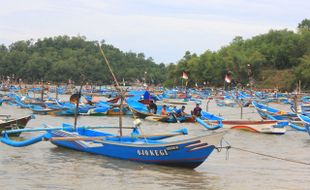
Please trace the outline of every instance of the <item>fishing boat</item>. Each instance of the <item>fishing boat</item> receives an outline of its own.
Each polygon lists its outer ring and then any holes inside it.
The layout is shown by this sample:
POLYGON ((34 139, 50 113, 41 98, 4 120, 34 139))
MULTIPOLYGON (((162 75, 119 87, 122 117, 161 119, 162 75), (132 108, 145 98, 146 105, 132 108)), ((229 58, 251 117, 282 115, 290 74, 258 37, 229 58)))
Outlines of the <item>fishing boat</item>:
POLYGON ((289 123, 284 121, 282 122, 271 120, 261 120, 257 121, 245 120, 226 120, 222 118, 208 112, 202 111, 202 115, 200 118, 196 118, 196 121, 200 124, 206 128, 210 130, 214 130, 219 128, 234 129, 239 129, 248 131, 253 132, 271 134, 284 134, 286 131, 285 125, 286 127, 289 123))
MULTIPOLYGON (((151 164, 157 164, 171 166, 190 168, 196 168, 206 160, 223 138, 224 132, 204 132, 195 137, 179 140, 172 140, 166 141, 163 139, 171 138, 177 135, 184 134, 186 132, 176 132, 168 134, 141 134, 138 128, 141 123, 141 120, 135 120, 133 130, 131 134, 127 136, 122 133, 123 128, 122 123, 122 116, 119 117, 119 135, 113 134, 91 129, 88 127, 76 127, 79 104, 81 95, 82 84, 76 97, 72 95, 70 99, 75 100, 76 104, 74 125, 65 125, 58 127, 26 129, 3 131, 2 134, 1 142, 11 146, 18 147, 28 146, 45 140, 49 141, 55 145, 79 151, 121 159, 151 164), (44 134, 30 139, 18 142, 10 139, 9 134, 25 132, 33 132, 36 131, 47 131, 44 134)), ((121 89, 117 80, 108 62, 100 45, 98 45, 115 82, 117 90, 119 90, 120 102, 120 110, 122 110, 123 102, 125 98, 125 92, 121 89)), ((103 126, 100 128, 107 128, 107 126, 103 126)))
POLYGON ((289 112, 273 108, 263 104, 259 103, 255 101, 252 102, 253 105, 256 109, 259 114, 263 119, 280 120, 292 120, 294 121, 299 120, 296 113, 289 112))
POLYGON ((163 102, 167 104, 183 105, 187 105, 187 102, 184 101, 184 99, 163 99, 163 102))
POLYGON ((304 122, 304 126, 306 130, 310 137, 310 117, 300 114, 298 114, 298 117, 302 120, 300 121, 304 122))
POLYGON ((121 115, 119 114, 126 115, 132 115, 132 114, 128 106, 124 106, 122 110, 122 111, 121 113, 118 105, 115 106, 114 104, 107 112, 107 115, 114 116, 121 115))
POLYGON ((154 121, 159 121, 171 123, 180 122, 195 122, 195 118, 189 114, 184 115, 179 117, 176 117, 173 113, 172 114, 173 110, 167 106, 167 113, 172 113, 167 115, 161 115, 162 105, 157 105, 157 110, 156 114, 154 113, 150 113, 146 105, 138 101, 138 100, 140 97, 133 96, 135 97, 126 98, 128 99, 126 101, 131 111, 135 116, 139 118, 146 119, 154 121))
MULTIPOLYGON (((170 138, 176 135, 178 133, 166 134, 142 135, 135 129, 135 132, 130 136, 120 136, 91 129, 84 127, 78 127, 75 131, 72 126, 64 125, 63 127, 47 129, 41 129, 48 131, 44 134, 24 141, 17 142, 10 139, 7 135, 17 132, 26 132, 26 130, 4 131, 1 142, 11 146, 18 147, 28 146, 42 141, 42 139, 49 141, 55 145, 79 151, 127 160, 145 163, 188 168, 195 168, 204 162, 220 142, 225 132, 215 133, 204 133, 198 136, 183 140, 169 141, 165 141, 162 139, 170 138)), ((39 131, 39 129, 28 129, 28 132, 33 131, 39 131)))
POLYGON ((296 113, 288 112, 272 108, 263 104, 258 103, 254 101, 252 103, 261 117, 266 120, 266 119, 273 120, 277 120, 275 121, 282 120, 290 122, 287 124, 294 129, 300 131, 306 131, 306 129, 301 125, 300 120, 296 113))
POLYGON ((272 134, 285 134, 286 131, 285 124, 281 123, 276 122, 278 121, 270 120, 251 121, 249 120, 223 120, 222 123, 224 128, 237 129, 253 132, 259 133, 272 134))
MULTIPOLYGON (((0 119, 0 133, 5 130, 16 129, 24 129, 28 122, 32 117, 31 115, 15 119, 10 117, 9 115, 1 115, 5 117, 6 118, 0 119)), ((18 136, 21 134, 19 133, 14 133, 13 136, 18 136)))

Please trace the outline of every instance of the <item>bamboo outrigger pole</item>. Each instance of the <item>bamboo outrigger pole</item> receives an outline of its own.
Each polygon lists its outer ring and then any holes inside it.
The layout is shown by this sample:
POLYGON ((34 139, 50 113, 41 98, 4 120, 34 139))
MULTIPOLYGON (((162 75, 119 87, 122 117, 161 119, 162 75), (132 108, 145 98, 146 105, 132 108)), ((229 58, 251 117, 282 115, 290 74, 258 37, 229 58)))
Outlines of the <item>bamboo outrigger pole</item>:
POLYGON ((115 83, 115 88, 119 91, 120 97, 120 101, 121 99, 119 110, 120 108, 119 119, 119 124, 120 132, 120 136, 122 136, 122 122, 123 106, 124 96, 125 96, 123 91, 119 84, 119 83, 117 79, 114 74, 109 62, 106 57, 102 48, 100 44, 98 42, 98 46, 103 57, 107 66, 108 66, 110 72, 112 76, 115 83))

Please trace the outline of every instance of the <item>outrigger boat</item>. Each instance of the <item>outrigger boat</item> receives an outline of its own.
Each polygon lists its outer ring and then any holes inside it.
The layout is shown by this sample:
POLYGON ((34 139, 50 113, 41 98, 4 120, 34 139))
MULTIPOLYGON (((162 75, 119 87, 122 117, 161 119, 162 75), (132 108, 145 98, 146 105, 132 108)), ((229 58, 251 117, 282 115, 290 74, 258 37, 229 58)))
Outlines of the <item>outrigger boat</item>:
POLYGON ((249 120, 222 120, 223 128, 238 129, 252 132, 270 134, 285 134, 286 130, 284 122, 280 123, 278 121, 270 120, 251 121, 249 120))
POLYGON ((299 131, 305 131, 307 130, 303 127, 299 126, 300 124, 300 120, 297 115, 296 113, 288 112, 276 109, 263 104, 261 104, 255 101, 252 102, 252 103, 261 117, 265 120, 285 121, 288 121, 288 126, 289 126, 299 131))
MULTIPOLYGON (((162 134, 142 135, 137 129, 141 122, 134 122, 135 126, 130 136, 123 136, 122 129, 122 118, 120 113, 119 125, 120 135, 112 134, 90 129, 87 127, 76 127, 79 104, 79 100, 81 96, 81 85, 79 93, 76 97, 75 121, 73 126, 69 125, 64 125, 60 127, 48 128, 26 129, 3 131, 2 134, 1 142, 11 146, 18 147, 26 146, 45 140, 51 141, 55 145, 79 151, 91 153, 115 158, 151 164, 158 164, 170 166, 175 166, 189 168, 195 168, 204 162, 220 142, 223 138, 224 132, 215 133, 217 132, 205 132, 195 137, 183 140, 167 141, 161 140, 167 138, 186 133, 183 130, 168 134, 162 134), (19 142, 14 141, 9 138, 9 134, 24 132, 32 132, 34 131, 46 131, 46 133, 31 139, 19 142)), ((100 45, 99 46, 100 50, 112 75, 116 85, 116 87, 119 91, 121 101, 120 106, 121 111, 125 96, 125 94, 121 88, 108 62, 100 45)), ((109 128, 104 126, 98 128, 109 128)))
MULTIPOLYGON (((121 159, 145 163, 190 168, 195 168, 204 162, 220 142, 225 132, 208 134, 206 133, 199 136, 187 139, 168 142, 161 139, 163 139, 186 133, 182 132, 176 132, 168 134, 142 135, 135 129, 131 136, 119 136, 112 134, 89 129, 86 127, 78 127, 75 131, 73 126, 64 125, 63 127, 46 129, 40 129, 47 131, 45 134, 39 136, 25 141, 17 142, 10 139, 8 135, 17 132, 27 132, 26 130, 18 130, 4 131, 2 132, 3 136, 1 142, 14 147, 21 147, 30 145, 42 141, 42 139, 49 141, 55 145, 79 151, 91 153, 121 159)), ((39 131, 39 129, 30 130, 29 128, 28 132, 34 131, 39 131)))
POLYGON ((210 113, 203 111, 202 110, 202 114, 201 118, 196 118, 196 121, 207 128, 208 129, 215 129, 222 128, 246 130, 247 131, 260 133, 273 134, 283 134, 287 131, 286 130, 285 126, 289 123, 284 121, 282 122, 275 121, 273 120, 262 120, 258 121, 244 120, 225 120, 222 118, 210 113))
POLYGON ((167 105, 167 112, 172 114, 168 115, 162 115, 160 114, 162 107, 161 105, 157 105, 157 110, 156 114, 152 113, 150 113, 146 105, 138 101, 139 97, 131 97, 126 100, 129 107, 132 113, 137 117, 142 119, 146 119, 154 121, 159 121, 171 123, 180 122, 195 122, 195 118, 188 114, 180 117, 176 117, 172 112, 173 112, 167 105))
POLYGON ((304 122, 304 126, 306 130, 310 137, 310 117, 304 115, 298 114, 298 117, 302 120, 300 121, 304 122))
MULTIPOLYGON (((0 115, 6 118, 2 119, 0 119, 0 134, 3 131, 13 129, 24 129, 28 122, 32 117, 31 115, 15 119, 10 117, 9 115, 0 115)), ((18 136, 21 134, 19 133, 15 133, 11 135, 14 136, 18 136)))
POLYGON ((255 101, 252 102, 253 105, 256 109, 260 116, 264 119, 281 120, 299 120, 296 113, 289 112, 276 109, 268 106, 264 104, 259 103, 255 101))

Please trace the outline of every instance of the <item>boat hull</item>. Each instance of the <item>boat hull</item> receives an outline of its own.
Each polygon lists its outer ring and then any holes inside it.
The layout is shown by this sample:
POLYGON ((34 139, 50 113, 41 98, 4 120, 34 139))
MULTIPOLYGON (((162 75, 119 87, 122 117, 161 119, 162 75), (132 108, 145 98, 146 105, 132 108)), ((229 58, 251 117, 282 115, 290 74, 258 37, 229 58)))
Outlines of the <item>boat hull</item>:
MULTIPOLYGON (((27 117, 23 117, 18 119, 8 119, 0 120, 1 121, 0 124, 0 135, 2 131, 7 130, 17 129, 21 129, 25 128, 25 127, 30 119, 31 119, 31 116, 25 116, 27 117)), ((13 133, 15 134, 10 134, 10 136, 18 136, 21 134, 19 133, 13 133)))
POLYGON ((286 132, 286 128, 282 127, 276 127, 277 123, 277 121, 269 120, 257 121, 237 120, 223 120, 222 123, 224 128, 237 129, 244 130, 252 132, 270 134, 283 134, 286 132))
MULTIPOLYGON (((151 143, 142 141, 130 142, 104 140, 96 141, 92 140, 88 141, 79 140, 75 141, 51 141, 55 145, 84 152, 106 156, 121 159, 145 163, 189 168, 193 168, 197 167, 205 161, 223 137, 224 133, 216 133, 218 134, 196 137, 191 139, 180 141, 165 143, 151 143)), ((51 133, 52 137, 69 137, 76 136, 71 133, 64 131, 53 131, 51 133)))

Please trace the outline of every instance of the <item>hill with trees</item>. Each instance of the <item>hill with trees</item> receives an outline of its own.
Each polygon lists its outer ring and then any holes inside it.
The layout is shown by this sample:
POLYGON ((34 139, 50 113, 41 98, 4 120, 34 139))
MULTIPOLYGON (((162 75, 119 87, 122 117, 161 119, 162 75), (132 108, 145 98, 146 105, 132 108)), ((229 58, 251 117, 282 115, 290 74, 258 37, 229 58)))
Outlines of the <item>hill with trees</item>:
MULTIPOLYGON (((156 64, 152 58, 146 58, 144 53, 124 52, 112 45, 106 44, 103 39, 100 43, 112 65, 118 78, 133 82, 146 79, 148 83, 159 84, 163 84, 166 86, 181 85, 181 76, 184 71, 190 76, 188 81, 190 86, 207 84, 213 86, 223 86, 225 75, 230 72, 234 81, 244 85, 250 83, 249 70, 250 67, 251 76, 254 80, 254 85, 261 88, 272 88, 277 87, 284 90, 291 90, 295 88, 297 81, 300 80, 304 89, 310 89, 310 19, 304 19, 298 26, 296 32, 285 29, 281 30, 271 30, 267 33, 256 36, 249 39, 244 39, 240 36, 235 37, 230 44, 216 51, 207 50, 200 55, 187 51, 183 57, 177 63, 163 64, 156 64)), ((107 68, 104 64, 98 48, 98 41, 87 41, 85 37, 79 36, 72 37, 66 36, 58 36, 36 40, 18 41, 11 44, 8 48, 4 45, 0 45, 0 75, 3 78, 14 75, 16 79, 21 78, 25 81, 30 82, 43 81, 60 82, 65 82, 70 79, 79 82, 81 73, 85 75, 88 81, 99 84, 111 84, 112 80, 107 68)))
MULTIPOLYGON (((37 82, 41 80, 55 82, 67 82, 69 79, 78 82, 82 73, 85 75, 87 80, 94 83, 103 84, 111 84, 112 78, 104 62, 99 50, 97 41, 87 41, 85 37, 77 36, 78 37, 58 36, 57 37, 40 39, 35 42, 33 40, 21 41, 16 42, 7 47, 3 45, 0 48, 0 77, 13 76, 17 79, 21 78, 25 81, 30 82, 37 82)), ((165 75, 166 69, 164 64, 157 64, 150 58, 146 58, 143 53, 123 52, 111 45, 106 44, 102 40, 100 43, 104 50, 106 55, 119 79, 133 82, 137 80, 142 80, 145 76, 146 71, 148 74, 148 80, 153 82, 154 84, 163 83, 166 78, 165 75)))
POLYGON ((280 30, 271 30, 266 34, 259 35, 246 40, 239 36, 235 37, 229 45, 223 47, 219 50, 214 52, 208 50, 200 55, 187 51, 182 59, 176 64, 172 64, 168 65, 168 79, 165 84, 170 85, 176 80, 180 83, 182 72, 189 73, 189 81, 192 86, 195 83, 201 84, 204 82, 217 86, 223 86, 225 76, 227 72, 231 73, 233 80, 244 85, 249 84, 249 66, 251 69, 252 77, 255 81, 254 85, 263 88, 272 88, 277 87, 286 90, 292 90, 296 85, 297 81, 301 80, 303 88, 310 89, 310 20, 305 19, 298 25, 297 32, 290 31, 286 29, 280 30))

